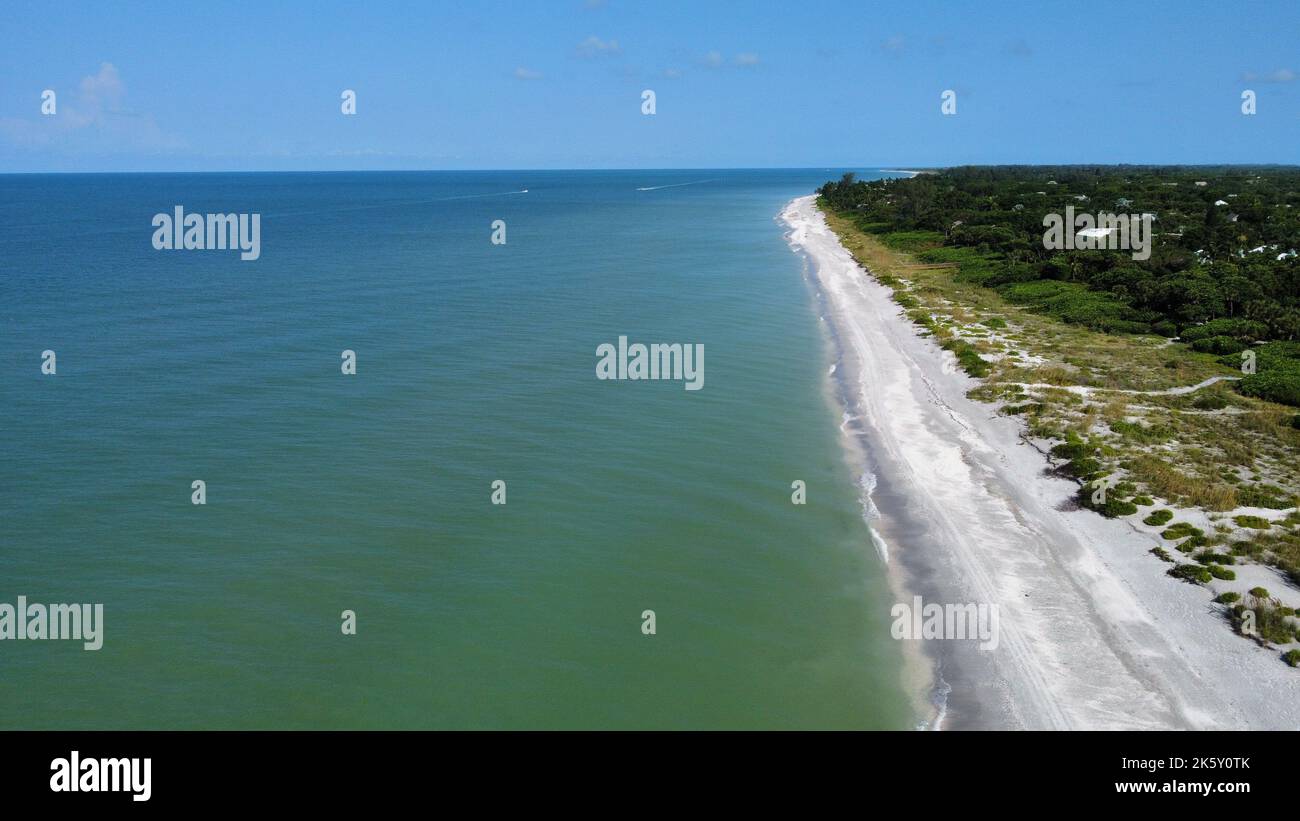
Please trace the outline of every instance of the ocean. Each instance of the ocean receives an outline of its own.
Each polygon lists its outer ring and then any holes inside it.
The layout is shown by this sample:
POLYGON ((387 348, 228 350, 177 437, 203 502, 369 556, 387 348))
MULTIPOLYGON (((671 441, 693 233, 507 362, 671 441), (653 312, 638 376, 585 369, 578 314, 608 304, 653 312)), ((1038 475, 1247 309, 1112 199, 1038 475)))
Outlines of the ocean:
POLYGON ((102 603, 102 649, 86 651, 80 641, 0 640, 0 727, 101 729, 458 728, 913 728, 917 720, 903 686, 901 647, 889 637, 891 593, 864 517, 859 481, 846 459, 828 373, 833 361, 812 291, 775 218, 786 202, 841 174, 843 169, 802 170, 2 175, 0 188, 0 602, 102 603), (186 213, 260 214, 260 256, 243 261, 238 250, 155 250, 153 218, 181 206, 186 213), (703 346, 702 388, 688 391, 683 380, 598 380, 598 346, 641 342, 703 346), (792 504, 793 482, 805 482, 807 504, 792 504), (355 374, 343 374, 345 350, 355 354, 355 374), (355 634, 344 633, 344 610, 355 615, 355 634), (201 480, 206 504, 191 503, 201 480))

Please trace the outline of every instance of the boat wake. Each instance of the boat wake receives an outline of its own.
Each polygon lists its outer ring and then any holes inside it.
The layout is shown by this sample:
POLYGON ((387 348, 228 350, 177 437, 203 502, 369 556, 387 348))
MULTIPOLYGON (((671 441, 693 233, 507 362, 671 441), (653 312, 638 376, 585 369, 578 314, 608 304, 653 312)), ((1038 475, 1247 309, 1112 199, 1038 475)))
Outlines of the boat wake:
POLYGON ((503 196, 507 196, 530 193, 528 188, 518 190, 503 192, 497 192, 478 194, 462 195, 432 200, 429 202, 438 202, 464 199, 503 196))
POLYGON ((709 179, 700 181, 645 187, 638 187, 636 191, 652 191, 670 188, 696 185, 718 181, 715 179, 709 179))

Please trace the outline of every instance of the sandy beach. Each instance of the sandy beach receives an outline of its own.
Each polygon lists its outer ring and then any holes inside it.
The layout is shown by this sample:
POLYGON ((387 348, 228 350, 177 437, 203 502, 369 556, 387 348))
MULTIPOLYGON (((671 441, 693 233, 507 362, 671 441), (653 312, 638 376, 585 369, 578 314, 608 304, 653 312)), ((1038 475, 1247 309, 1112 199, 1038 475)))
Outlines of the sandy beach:
POLYGON ((900 603, 920 594, 927 602, 997 605, 1001 638, 996 649, 982 650, 976 641, 912 641, 923 654, 927 673, 913 685, 933 707, 929 725, 944 729, 1300 729, 1300 678, 1270 651, 1232 633, 1207 589, 1173 581, 1150 551, 1160 540, 1127 524, 1076 508, 1077 483, 1052 475, 1043 453, 1022 439, 1022 422, 965 397, 978 382, 956 368, 953 356, 919 333, 890 295, 842 247, 809 196, 792 200, 781 214, 792 250, 805 258, 805 272, 816 293, 837 362, 830 378, 842 407, 846 449, 863 474, 864 502, 900 603))

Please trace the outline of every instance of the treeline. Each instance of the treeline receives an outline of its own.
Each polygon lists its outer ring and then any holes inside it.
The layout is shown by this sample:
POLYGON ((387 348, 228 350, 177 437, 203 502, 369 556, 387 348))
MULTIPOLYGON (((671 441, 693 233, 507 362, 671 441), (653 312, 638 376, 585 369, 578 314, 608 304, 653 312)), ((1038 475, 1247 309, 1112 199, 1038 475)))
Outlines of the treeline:
POLYGON ((1009 301, 1105 332, 1152 333, 1181 338, 1197 350, 1239 360, 1241 350, 1273 342, 1261 351, 1273 372, 1268 379, 1248 380, 1242 390, 1300 406, 1300 167, 982 166, 954 168, 904 179, 858 181, 850 174, 819 189, 824 204, 894 247, 913 252, 926 262, 956 264, 960 279, 999 290, 1009 301), (1069 205, 1079 214, 1153 214, 1150 258, 1135 261, 1130 250, 1054 250, 1044 247, 1044 220, 1049 214, 1064 215, 1069 205))

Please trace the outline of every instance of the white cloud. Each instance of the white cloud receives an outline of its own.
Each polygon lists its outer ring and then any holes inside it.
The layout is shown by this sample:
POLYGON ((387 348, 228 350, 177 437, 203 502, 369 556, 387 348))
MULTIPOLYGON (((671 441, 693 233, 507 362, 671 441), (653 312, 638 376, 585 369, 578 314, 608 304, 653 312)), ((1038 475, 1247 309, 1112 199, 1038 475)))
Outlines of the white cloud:
POLYGON ((1282 68, 1275 71, 1268 73, 1262 75, 1254 72, 1247 72, 1242 75, 1242 80, 1250 82, 1277 83, 1289 83, 1297 80, 1297 75, 1295 71, 1286 68, 1282 68))
POLYGON ((589 37, 577 46, 578 54, 585 57, 592 57, 604 55, 616 55, 621 53, 621 48, 617 40, 613 39, 606 41, 594 35, 589 37))
POLYGON ((82 107, 82 115, 92 119, 105 112, 116 113, 120 111, 125 92, 118 70, 110 63, 104 62, 97 74, 84 77, 79 84, 79 101, 82 107))
POLYGON ((542 75, 540 72, 523 67, 517 67, 514 71, 514 77, 520 80, 528 81, 541 79, 542 75))
MULTIPOLYGON (((124 105, 127 92, 118 70, 112 63, 104 62, 96 73, 82 78, 75 92, 60 93, 56 86, 57 110, 54 115, 39 115, 34 119, 0 118, 0 133, 12 143, 25 148, 51 148, 78 153, 113 153, 138 150, 171 151, 184 147, 184 141, 161 130, 151 116, 129 110, 124 105)), ((38 110, 41 100, 33 94, 33 109, 38 110)))
POLYGON ((760 60, 757 54, 751 53, 742 53, 737 55, 734 59, 735 64, 739 66, 745 66, 750 67, 759 65, 760 60))
POLYGON ((717 51, 710 51, 702 58, 702 62, 707 66, 712 67, 719 67, 723 65, 725 61, 721 53, 717 51))
POLYGON ((896 54, 900 54, 905 50, 906 44, 905 38, 901 35, 893 35, 886 40, 882 45, 882 49, 889 53, 896 54))

